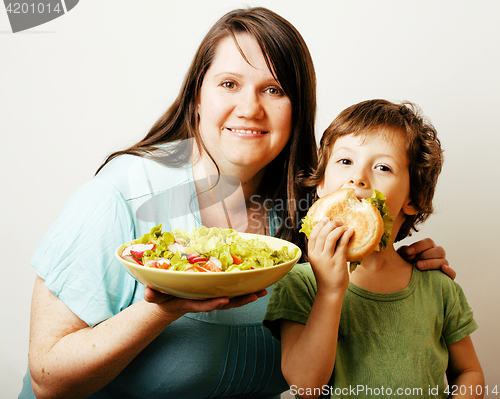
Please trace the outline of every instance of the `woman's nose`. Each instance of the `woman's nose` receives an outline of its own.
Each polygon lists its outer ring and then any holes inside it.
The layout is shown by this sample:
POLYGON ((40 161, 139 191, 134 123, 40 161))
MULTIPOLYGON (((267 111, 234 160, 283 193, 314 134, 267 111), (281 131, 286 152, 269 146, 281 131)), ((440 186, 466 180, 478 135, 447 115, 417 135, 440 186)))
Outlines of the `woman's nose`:
POLYGON ((264 110, 259 97, 256 93, 250 90, 246 90, 245 92, 242 92, 238 99, 238 103, 236 109, 236 113, 238 117, 242 117, 248 119, 258 119, 262 117, 264 113, 264 110))

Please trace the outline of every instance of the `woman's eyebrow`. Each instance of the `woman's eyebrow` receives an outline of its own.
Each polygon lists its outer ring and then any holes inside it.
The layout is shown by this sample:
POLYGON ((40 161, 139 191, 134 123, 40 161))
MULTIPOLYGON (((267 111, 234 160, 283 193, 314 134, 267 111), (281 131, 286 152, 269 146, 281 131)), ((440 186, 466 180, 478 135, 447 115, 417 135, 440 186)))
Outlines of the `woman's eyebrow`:
POLYGON ((244 76, 240 74, 239 73, 227 71, 224 71, 214 75, 212 75, 216 78, 220 78, 221 76, 225 76, 230 75, 238 78, 242 78, 244 76))
MULTIPOLYGON (((221 79, 221 78, 230 76, 239 79, 245 79, 245 75, 236 72, 226 71, 222 71, 222 72, 212 75, 215 80, 221 79)), ((279 84, 274 78, 270 77, 263 82, 266 84, 280 85, 279 84)))

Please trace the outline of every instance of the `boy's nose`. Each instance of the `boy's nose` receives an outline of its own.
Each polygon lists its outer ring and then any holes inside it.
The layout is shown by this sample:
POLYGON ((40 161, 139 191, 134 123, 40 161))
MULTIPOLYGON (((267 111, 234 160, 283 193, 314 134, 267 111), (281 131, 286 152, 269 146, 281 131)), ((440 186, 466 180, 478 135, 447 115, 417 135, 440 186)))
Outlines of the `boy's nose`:
POLYGON ((352 178, 351 180, 350 178, 349 184, 352 185, 356 186, 365 187, 366 185, 366 183, 361 179, 356 179, 352 178))

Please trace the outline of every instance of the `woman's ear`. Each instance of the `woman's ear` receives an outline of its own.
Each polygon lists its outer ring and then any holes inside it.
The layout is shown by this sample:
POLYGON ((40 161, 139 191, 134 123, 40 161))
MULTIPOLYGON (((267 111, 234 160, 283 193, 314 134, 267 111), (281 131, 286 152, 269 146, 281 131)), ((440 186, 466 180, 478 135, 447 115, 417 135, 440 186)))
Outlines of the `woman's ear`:
POLYGON ((409 215, 414 215, 420 212, 413 206, 412 200, 408 199, 407 200, 403 206, 403 210, 404 214, 409 215))

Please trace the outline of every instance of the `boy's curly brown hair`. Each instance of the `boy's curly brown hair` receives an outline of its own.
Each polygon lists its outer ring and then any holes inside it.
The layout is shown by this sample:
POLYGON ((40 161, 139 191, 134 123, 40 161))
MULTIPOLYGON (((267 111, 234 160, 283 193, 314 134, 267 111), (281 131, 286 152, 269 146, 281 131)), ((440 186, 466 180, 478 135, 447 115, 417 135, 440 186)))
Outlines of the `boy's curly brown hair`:
POLYGON ((419 107, 412 103, 406 101, 399 104, 380 99, 365 101, 354 105, 341 112, 324 132, 320 142, 319 163, 318 167, 305 184, 311 187, 315 187, 323 180, 334 143, 340 137, 350 134, 358 135, 382 128, 386 131, 402 133, 406 143, 407 155, 409 160, 410 196, 412 204, 419 213, 413 215, 407 215, 394 241, 399 241, 411 235, 413 231, 418 231, 416 226, 426 220, 434 210, 432 202, 438 178, 442 168, 443 160, 443 151, 435 129, 428 119, 423 116, 419 107))

